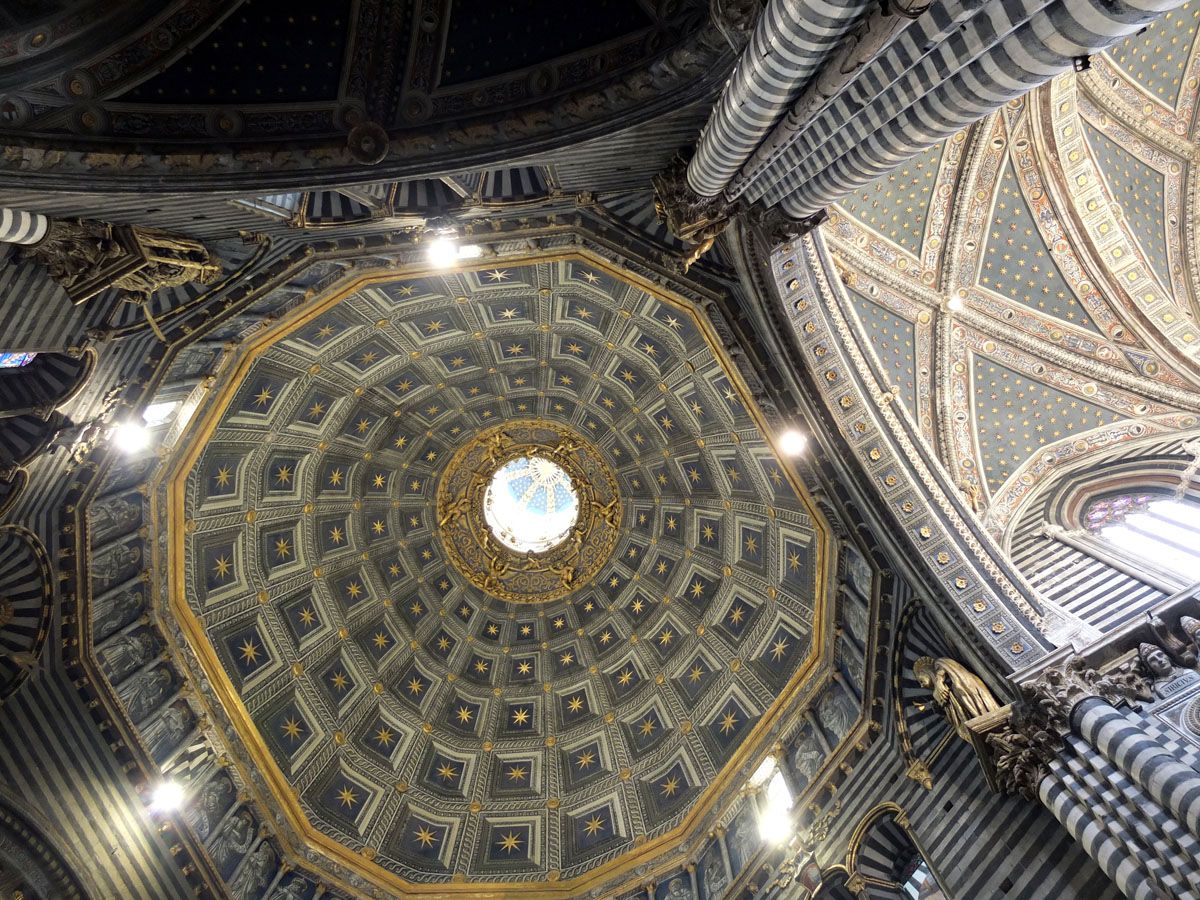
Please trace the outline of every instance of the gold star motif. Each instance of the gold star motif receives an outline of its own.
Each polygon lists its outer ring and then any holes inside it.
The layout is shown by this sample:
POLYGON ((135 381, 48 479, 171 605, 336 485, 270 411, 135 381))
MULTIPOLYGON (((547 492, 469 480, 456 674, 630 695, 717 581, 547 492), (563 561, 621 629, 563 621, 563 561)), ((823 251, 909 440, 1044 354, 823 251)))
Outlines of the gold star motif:
POLYGON ((334 326, 327 324, 318 329, 316 333, 317 337, 322 340, 326 339, 332 335, 334 331, 334 326))
POLYGON ((517 314, 517 310, 514 308, 507 308, 501 311, 500 316, 505 319, 510 319, 514 318, 517 314))
POLYGON ((367 432, 370 427, 370 421, 366 418, 362 418, 356 425, 356 431, 361 434, 367 432))
POLYGON ((290 482, 292 475, 292 468, 288 465, 281 465, 277 470, 275 474, 275 478, 280 485, 286 485, 290 482))
POLYGON ((509 769, 507 774, 510 780, 517 781, 523 780, 526 776, 527 772, 525 768, 520 766, 514 766, 509 769))
POLYGON ((679 786, 679 781, 677 777, 671 776, 664 782, 659 785, 662 790, 663 797, 673 797, 679 786))
POLYGON ((468 707, 464 705, 459 707, 456 713, 456 715, 460 724, 468 724, 471 722, 473 715, 473 711, 468 707))
POLYGON ((264 385, 255 397, 255 405, 260 407, 270 402, 273 398, 270 385, 264 385))
POLYGON ((793 571, 797 571, 801 565, 801 560, 797 552, 793 552, 788 557, 788 562, 789 568, 793 571))
POLYGON ((410 693, 414 695, 419 695, 424 686, 423 682, 417 677, 412 677, 408 683, 407 688, 410 693))
POLYGON ((275 543, 275 553, 278 559, 287 559, 291 554, 291 546, 289 538, 280 538, 275 543))
POLYGON ((451 781, 457 777, 458 773, 456 769, 447 763, 442 763, 437 770, 437 774, 445 781, 451 781))
POLYGON ((611 631, 605 630, 599 637, 601 644, 606 645, 611 642, 612 638, 611 631))
POLYGON ((500 841, 496 845, 510 854, 514 851, 519 850, 520 846, 521 840, 516 832, 509 832, 502 836, 500 841))
POLYGON ((299 618, 302 624, 307 627, 310 627, 315 624, 315 615, 310 607, 305 607, 300 611, 299 618))
POLYGON ((723 734, 727 735, 734 730, 737 724, 738 720, 733 712, 728 712, 720 721, 720 728, 723 734))
POLYGON ((647 715, 640 724, 639 729, 642 736, 647 737, 651 736, 657 726, 657 725, 653 718, 647 715))
POLYGON ((385 531, 385 523, 381 520, 377 520, 372 523, 372 529, 376 535, 382 535, 385 531))
POLYGON ((780 637, 773 645, 771 652, 776 661, 781 660, 790 646, 790 645, 784 638, 780 637))
POLYGON ((595 815, 589 818, 585 824, 585 829, 587 836, 591 837, 600 833, 605 828, 605 822, 599 815, 595 815))
POLYGON ((710 542, 715 539, 715 529, 710 525, 705 525, 702 530, 702 537, 706 542, 710 542))
POLYGON ((560 660, 560 664, 563 666, 567 666, 571 664, 574 660, 573 654, 570 652, 566 652, 561 655, 560 660))
POLYGON ((341 469, 334 469, 330 474, 329 478, 331 486, 341 486, 343 479, 343 473, 341 469))
POLYGON ((427 332, 431 334, 439 333, 445 326, 441 320, 432 320, 426 324, 427 332))
POLYGON ((460 355, 452 358, 451 361, 451 366, 455 368, 462 367, 465 363, 465 357, 460 355))
POLYGON ((531 663, 527 661, 523 661, 518 664, 518 674, 523 675, 527 675, 531 673, 531 663))
POLYGON ((522 726, 528 723, 530 718, 530 711, 525 708, 518 708, 513 711, 513 725, 522 726))
POLYGON ((494 282, 501 282, 509 277, 507 270, 494 269, 486 273, 489 279, 494 282))
POLYGON ((594 284, 599 282, 599 278, 600 277, 589 271, 584 271, 586 272, 582 272, 582 277, 586 279, 590 284, 594 284))
POLYGON ((281 726, 281 729, 286 737, 291 741, 299 740, 304 728, 302 722, 293 716, 289 716, 281 726))
POLYGON ((361 356, 359 361, 362 366, 368 366, 372 364, 376 361, 378 354, 374 351, 368 351, 361 356))
POLYGON ((627 668, 621 671, 618 675, 618 683, 622 686, 628 686, 632 679, 633 675, 632 671, 627 668))
POLYGON ((518 343, 513 343, 506 348, 509 355, 514 356, 519 355, 524 352, 524 346, 518 343))
POLYGON ((385 632, 381 631, 374 634, 373 641, 377 648, 382 649, 386 647, 390 642, 389 638, 385 632))
POLYGON ((752 554, 757 554, 757 539, 750 535, 745 542, 745 548, 747 553, 752 554))
POLYGON ((338 798, 341 804, 347 807, 352 807, 358 800, 357 795, 348 785, 344 785, 338 794, 338 798))
POLYGON ((416 840, 422 848, 426 848, 430 847, 436 842, 437 838, 432 830, 425 827, 420 827, 414 834, 416 840))
POLYGON ((568 702, 568 710, 572 713, 577 713, 581 711, 583 707, 583 699, 579 696, 572 696, 568 702))
POLYGON ((335 526, 330 533, 330 540, 336 544, 340 544, 344 539, 344 535, 340 527, 335 526))
POLYGON ((577 765, 582 769, 589 768, 595 760, 594 755, 591 751, 585 751, 578 756, 576 760, 577 765))
POLYGON ((698 580, 691 585, 691 592, 694 598, 700 598, 704 591, 704 584, 698 580))
POLYGON ((214 477, 216 482, 219 487, 223 488, 228 486, 230 482, 232 474, 232 470, 227 466, 221 466, 218 470, 214 477))
POLYGON ((702 679, 705 673, 702 667, 697 664, 692 669, 690 672, 690 680, 694 683, 702 679))
POLYGON ((575 313, 580 319, 589 320, 593 316, 592 312, 588 309, 578 305, 575 309, 575 313))
POLYGON ((664 629, 658 638, 660 645, 665 646, 670 643, 670 642, 674 636, 671 629, 664 629))
POLYGON ((745 613, 745 609, 739 605, 730 610, 729 616, 730 622, 735 625, 740 624, 742 621, 745 613))
POLYGON ((228 557, 222 555, 216 559, 212 570, 217 579, 223 580, 230 575, 232 568, 232 563, 228 557))
POLYGON ((567 351, 575 355, 583 354, 583 347, 579 343, 572 341, 567 347, 567 351))
POLYGON ((448 650, 450 646, 450 640, 444 636, 439 639, 438 644, 438 648, 443 651, 448 650))
POLYGON ((331 676, 331 682, 334 687, 340 691, 345 690, 349 683, 349 679, 344 672, 339 670, 331 676))
POLYGON ((348 598, 353 599, 357 599, 360 595, 362 591, 362 586, 355 581, 351 581, 346 588, 348 598))
POLYGON ((486 674, 488 667, 488 663, 484 660, 480 659, 475 662, 474 666, 476 670, 479 674, 486 674))

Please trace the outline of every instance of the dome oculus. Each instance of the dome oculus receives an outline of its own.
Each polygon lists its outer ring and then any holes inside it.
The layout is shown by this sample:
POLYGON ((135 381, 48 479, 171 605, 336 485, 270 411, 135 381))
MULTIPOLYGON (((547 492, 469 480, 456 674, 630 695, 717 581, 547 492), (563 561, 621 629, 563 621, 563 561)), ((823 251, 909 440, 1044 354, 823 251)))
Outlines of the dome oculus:
POLYGON ((537 455, 529 455, 513 459, 496 470, 486 491, 484 499, 484 512, 487 523, 496 539, 509 549, 522 553, 530 552, 541 553, 563 542, 578 519, 579 509, 578 496, 566 471, 550 459, 537 455))

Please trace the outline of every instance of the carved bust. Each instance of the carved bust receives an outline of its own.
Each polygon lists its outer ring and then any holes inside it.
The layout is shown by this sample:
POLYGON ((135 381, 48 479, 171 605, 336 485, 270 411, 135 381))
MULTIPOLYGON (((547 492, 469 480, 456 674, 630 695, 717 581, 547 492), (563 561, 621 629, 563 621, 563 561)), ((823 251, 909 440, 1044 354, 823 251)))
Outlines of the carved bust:
POLYGON ((920 684, 931 691, 934 701, 940 706, 960 737, 969 742, 970 738, 965 722, 985 713, 997 709, 1000 705, 983 682, 959 663, 949 658, 922 657, 914 663, 914 674, 920 684))

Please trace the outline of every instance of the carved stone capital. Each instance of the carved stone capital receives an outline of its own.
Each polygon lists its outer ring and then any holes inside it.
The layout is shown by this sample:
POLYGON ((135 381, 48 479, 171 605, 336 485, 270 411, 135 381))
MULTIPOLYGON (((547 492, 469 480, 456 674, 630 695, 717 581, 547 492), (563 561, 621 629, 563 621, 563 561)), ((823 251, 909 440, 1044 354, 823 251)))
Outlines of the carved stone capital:
POLYGON ((790 219, 779 207, 769 207, 753 206, 746 212, 745 219, 746 223, 759 233, 772 249, 780 244, 789 242, 808 233, 827 219, 827 212, 823 210, 801 220, 790 219))
POLYGON ((692 250, 681 262, 682 271, 686 273, 691 264, 707 251, 741 209, 740 203, 730 203, 721 195, 709 198, 701 197, 690 186, 687 180, 688 161, 677 155, 664 171, 654 176, 655 206, 659 221, 666 225, 675 237, 693 246, 692 250))
POLYGON ((906 776, 920 785, 927 790, 932 790, 932 774, 927 765, 924 761, 917 759, 912 762, 906 771, 906 776))

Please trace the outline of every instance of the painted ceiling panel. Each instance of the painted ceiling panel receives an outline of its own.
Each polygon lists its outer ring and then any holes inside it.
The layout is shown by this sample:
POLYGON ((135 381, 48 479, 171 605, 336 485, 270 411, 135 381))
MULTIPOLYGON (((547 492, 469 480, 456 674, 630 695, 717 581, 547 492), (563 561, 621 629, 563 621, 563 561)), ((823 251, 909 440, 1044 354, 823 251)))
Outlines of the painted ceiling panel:
POLYGON ((1159 279, 1165 285, 1170 285, 1170 268, 1166 246, 1164 203, 1165 189, 1165 176, 1118 145, 1089 123, 1083 122, 1085 134, 1114 197, 1124 211, 1125 219, 1159 279))
POLYGON ((1071 287, 1055 263, 1039 232, 1030 209, 1021 192, 1010 162, 1006 161, 1004 167, 981 262, 979 284, 1007 299, 1022 303, 1049 316, 1099 332, 1073 294, 1071 287))
POLYGON ((536 10, 523 3, 502 4, 489 0, 453 0, 440 84, 459 84, 539 64, 636 31, 651 24, 643 7, 635 0, 594 0, 586 5, 586 15, 581 15, 581 9, 573 4, 547 4, 536 10))
POLYGON ((1109 52, 1117 66, 1124 70, 1133 81, 1151 95, 1166 105, 1174 107, 1178 99, 1182 75, 1193 45, 1200 16, 1200 4, 1191 0, 1178 8, 1146 26, 1142 31, 1132 35, 1113 47, 1109 52))
POLYGON ((888 238, 914 255, 919 254, 929 205, 936 176, 943 153, 944 143, 938 143, 891 172, 857 191, 840 202, 842 209, 866 227, 888 238))
POLYGON ((852 289, 849 293, 853 300, 854 307, 890 382, 901 387, 901 398, 914 419, 918 419, 917 395, 915 377, 915 352, 916 336, 914 323, 897 316, 889 310, 852 289))
POLYGON ((247 2, 165 70, 125 93, 124 100, 148 103, 277 103, 318 101, 336 98, 349 22, 348 7, 319 0, 291 0, 286 4, 260 3, 247 2))
POLYGON ((1040 447, 1121 420, 1125 415, 1057 390, 1039 381, 1032 380, 1000 364, 979 356, 974 356, 972 368, 974 420, 981 464, 990 491, 996 492, 1012 472, 1040 447))

